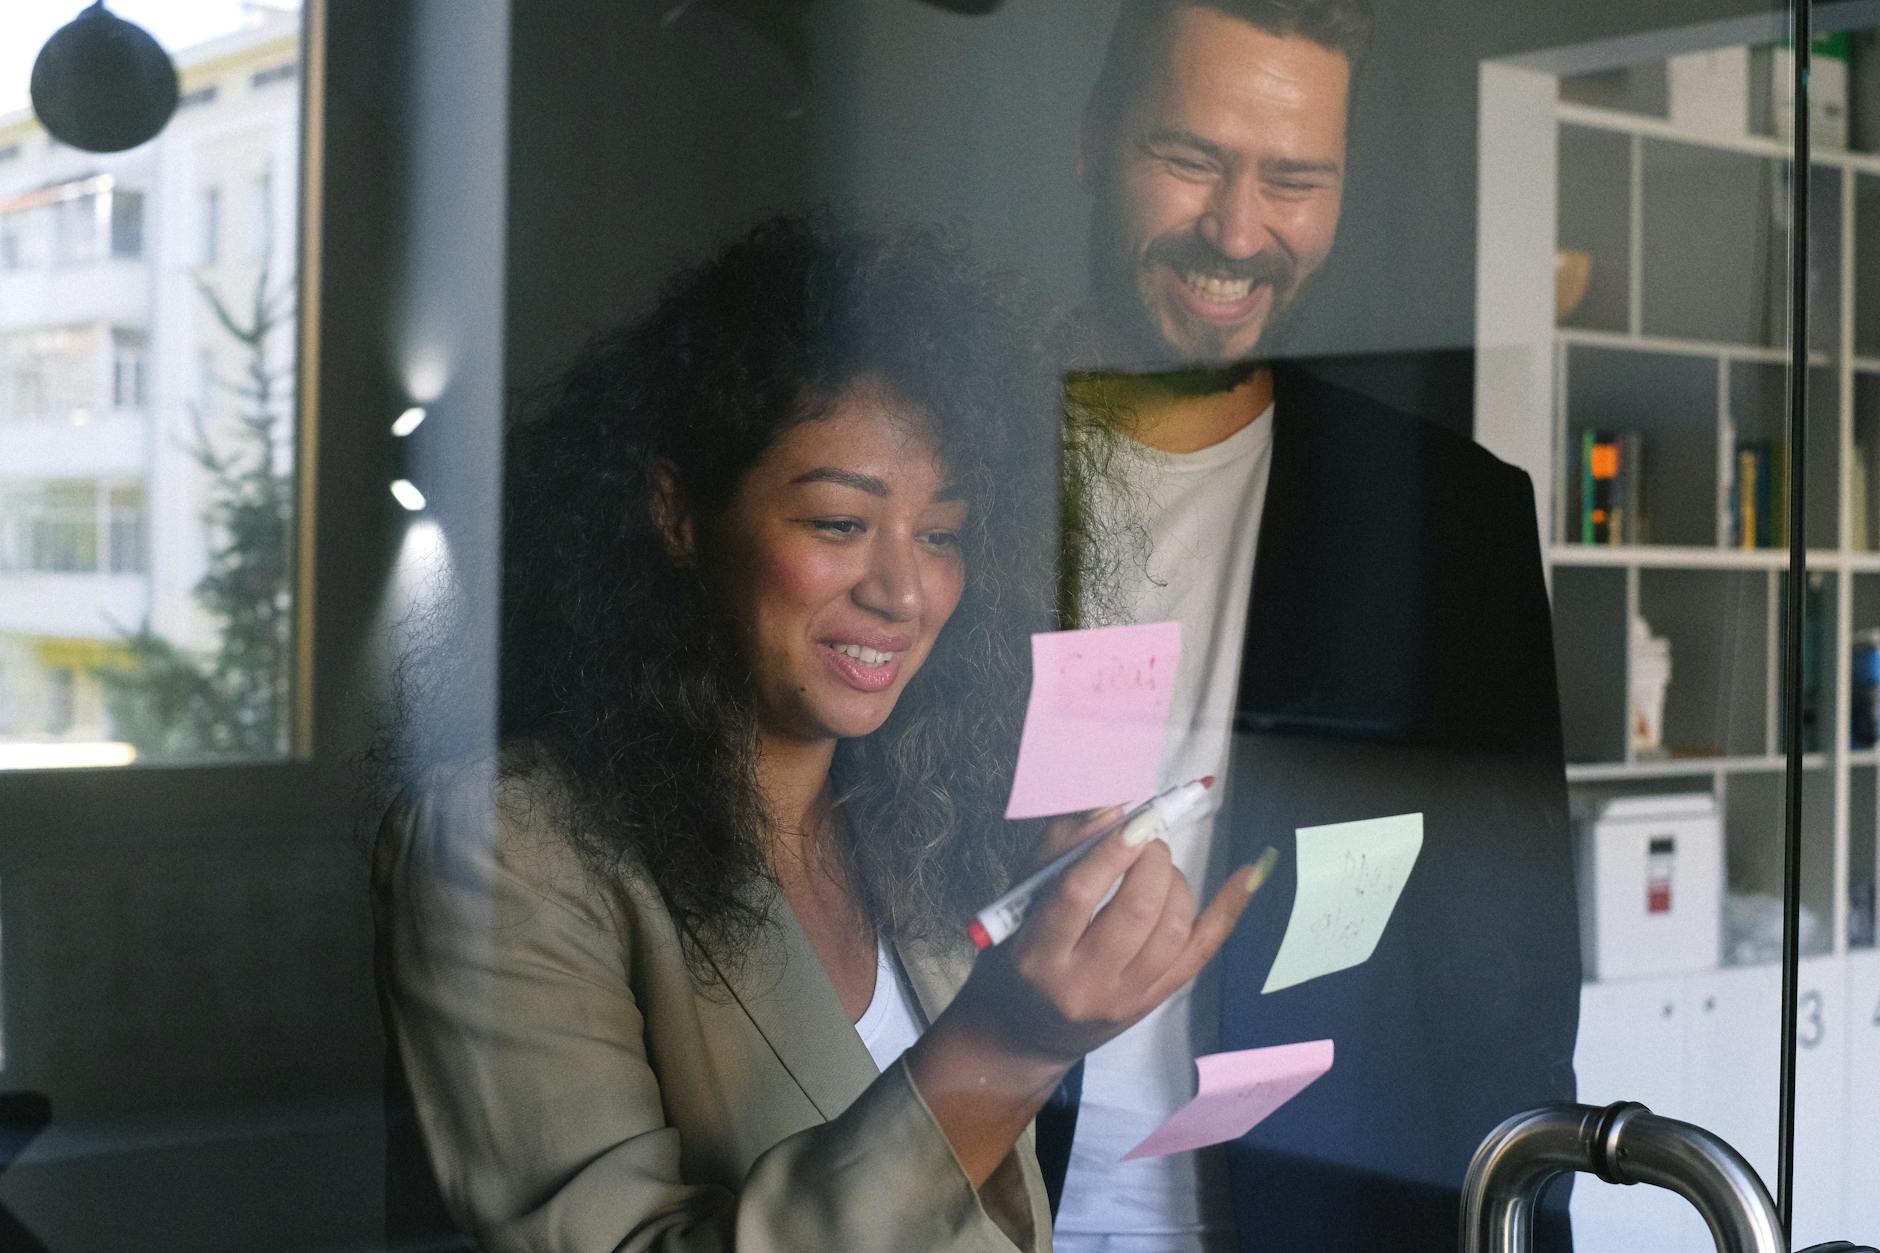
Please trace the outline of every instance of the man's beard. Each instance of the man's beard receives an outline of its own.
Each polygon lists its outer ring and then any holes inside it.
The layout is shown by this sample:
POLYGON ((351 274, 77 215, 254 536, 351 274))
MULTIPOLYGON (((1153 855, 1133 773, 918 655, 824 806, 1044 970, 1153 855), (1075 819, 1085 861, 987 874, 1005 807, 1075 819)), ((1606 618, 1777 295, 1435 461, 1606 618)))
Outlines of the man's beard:
POLYGON ((1244 259, 1228 258, 1192 234, 1169 235, 1152 241, 1138 262, 1114 214, 1106 210, 1107 197, 1100 197, 1090 231, 1089 258, 1092 294, 1102 329, 1101 368, 1109 371, 1178 376, 1205 392, 1235 387, 1260 365, 1284 356, 1296 333, 1317 274, 1299 277, 1291 257, 1268 249, 1244 259), (1226 342, 1240 328, 1222 328, 1219 347, 1178 348, 1167 341, 1136 279, 1152 266, 1166 266, 1179 275, 1195 271, 1228 279, 1247 279, 1272 287, 1272 308, 1252 349, 1230 353, 1226 342))

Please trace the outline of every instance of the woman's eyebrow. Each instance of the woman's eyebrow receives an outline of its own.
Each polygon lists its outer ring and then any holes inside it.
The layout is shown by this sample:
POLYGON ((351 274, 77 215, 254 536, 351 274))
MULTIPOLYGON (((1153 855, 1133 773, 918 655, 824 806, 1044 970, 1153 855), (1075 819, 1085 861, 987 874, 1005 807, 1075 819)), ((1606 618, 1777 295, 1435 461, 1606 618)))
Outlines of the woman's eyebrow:
POLYGON ((891 495, 887 484, 877 477, 849 470, 826 466, 816 468, 799 475, 790 481, 792 485, 820 482, 828 482, 850 487, 884 498, 891 495))

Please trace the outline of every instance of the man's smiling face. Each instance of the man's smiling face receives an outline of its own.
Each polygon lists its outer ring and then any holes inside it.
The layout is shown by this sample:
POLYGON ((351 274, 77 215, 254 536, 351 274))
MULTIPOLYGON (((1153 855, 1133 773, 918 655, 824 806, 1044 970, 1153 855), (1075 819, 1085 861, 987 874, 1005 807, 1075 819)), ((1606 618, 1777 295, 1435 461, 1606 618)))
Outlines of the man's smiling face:
POLYGON ((1344 54, 1303 38, 1278 36, 1214 10, 1190 6, 1172 16, 1154 55, 1110 126, 1087 130, 1079 162, 1098 199, 1093 248, 1096 294, 1116 345, 1131 358, 1117 365, 1154 369, 1227 364, 1249 358, 1290 307, 1328 255, 1336 231, 1344 180, 1350 63, 1344 54))

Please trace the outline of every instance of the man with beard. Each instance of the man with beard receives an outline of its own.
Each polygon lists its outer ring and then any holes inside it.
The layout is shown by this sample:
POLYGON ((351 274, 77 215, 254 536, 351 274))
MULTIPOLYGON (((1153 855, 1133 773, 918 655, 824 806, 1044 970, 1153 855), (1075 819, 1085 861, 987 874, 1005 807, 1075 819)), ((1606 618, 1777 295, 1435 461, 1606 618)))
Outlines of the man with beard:
MULTIPOLYGON (((1467 440, 1276 362, 1278 347, 1332 248, 1342 201, 1351 82, 1370 37, 1366 0, 1126 0, 1079 141, 1078 174, 1096 201, 1091 256, 1095 305, 1077 334, 1087 357, 1066 384, 1073 409, 1104 415, 1120 436, 1076 500, 1112 549, 1080 570, 1084 621, 1180 619, 1185 640, 1162 783, 1218 773, 1222 800, 1168 836, 1175 862, 1195 884, 1273 844, 1282 854, 1277 884, 1255 901, 1209 978, 1091 1056, 1038 1124, 1047 1177, 1067 1164, 1055 1241, 1075 1253, 1454 1248, 1460 1186, 1473 1148, 1504 1117, 1544 1102, 1571 1099, 1580 971, 1556 686, 1531 487, 1523 474, 1467 440), (1293 903, 1297 829, 1407 813, 1423 815, 1424 847, 1373 956, 1362 965, 1263 994, 1293 903), (1336 1042, 1332 1072, 1241 1140, 1219 1149, 1126 1163, 1121 1156, 1193 1091, 1195 1055, 1325 1038, 1336 1042)), ((1565 1189, 1558 1189, 1541 1222, 1542 1248, 1566 1248, 1565 1189)))

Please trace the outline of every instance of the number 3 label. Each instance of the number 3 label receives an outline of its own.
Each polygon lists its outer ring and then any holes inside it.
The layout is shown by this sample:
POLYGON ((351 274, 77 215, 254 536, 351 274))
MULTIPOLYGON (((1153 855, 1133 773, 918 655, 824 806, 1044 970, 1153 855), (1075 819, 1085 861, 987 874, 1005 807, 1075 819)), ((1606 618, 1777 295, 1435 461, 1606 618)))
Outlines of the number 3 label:
POLYGON ((1802 993, 1799 999, 1799 1008, 1802 1024, 1798 1032, 1798 1042, 1802 1048, 1812 1049, 1821 1045, 1825 1035, 1825 1024, 1822 1017, 1823 997, 1819 991, 1811 989, 1802 993))

